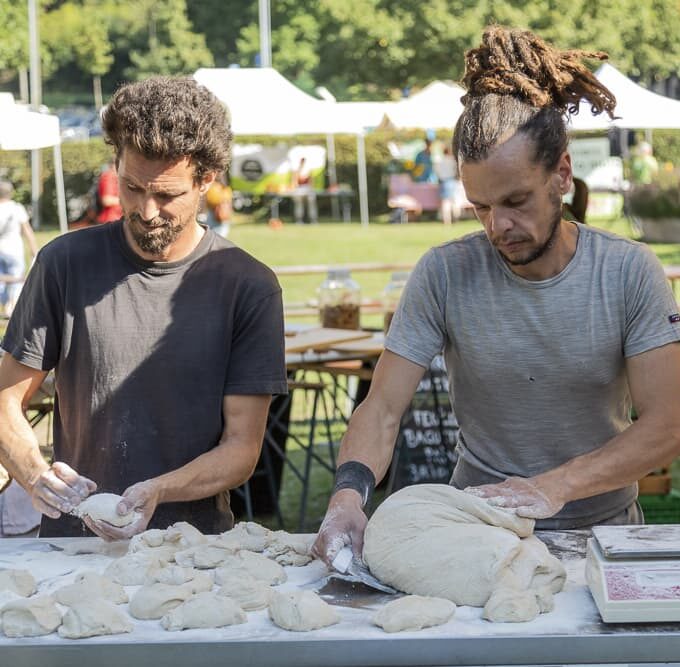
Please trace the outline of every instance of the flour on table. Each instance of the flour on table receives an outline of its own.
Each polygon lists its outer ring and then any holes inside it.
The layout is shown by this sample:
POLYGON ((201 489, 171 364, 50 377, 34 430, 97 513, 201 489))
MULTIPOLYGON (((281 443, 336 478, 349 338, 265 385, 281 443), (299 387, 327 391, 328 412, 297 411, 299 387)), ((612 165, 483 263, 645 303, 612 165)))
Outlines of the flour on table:
MULTIPOLYGON (((485 500, 445 485, 424 484, 405 488, 390 496, 377 509, 366 527, 363 557, 373 574, 385 583, 410 594, 446 598, 459 605, 483 607, 497 588, 506 588, 520 592, 541 590, 543 598, 562 589, 566 576, 563 566, 548 551, 543 542, 531 536, 534 522, 487 504, 485 500)), ((495 614, 496 620, 501 620, 505 607, 499 607, 495 614)), ((536 602, 536 614, 540 611, 536 602)))
POLYGON ((7 591, 11 592, 23 597, 27 597, 33 594, 36 590, 36 582, 33 576, 28 570, 18 569, 2 569, 0 572, 0 592, 7 591))
POLYGON ((315 593, 309 590, 272 590, 269 607, 269 616, 276 625, 284 629, 294 631, 309 631, 329 626, 339 622, 340 618, 336 610, 325 602, 315 593))
POLYGON ((5 604, 0 612, 0 624, 5 635, 10 638, 31 637, 46 635, 55 631, 60 625, 62 621, 62 615, 51 596, 24 598, 5 604))
POLYGON ((191 589, 186 586, 175 586, 159 583, 143 586, 133 595, 129 605, 129 613, 135 618, 142 620, 159 619, 193 595, 191 589))
POLYGON ((58 603, 67 606, 71 606, 87 598, 100 598, 116 604, 122 604, 128 602, 128 597, 123 586, 96 572, 87 571, 77 575, 74 583, 60 588, 52 594, 58 603))
POLYGON ((118 514, 116 508, 123 498, 115 494, 105 493, 91 495, 74 508, 73 514, 81 518, 88 516, 93 519, 104 521, 114 526, 120 527, 124 527, 140 519, 142 515, 140 513, 133 510, 123 515, 118 514))
POLYGON ((372 619, 373 623, 388 632, 412 631, 444 624, 454 615, 457 606, 448 599, 412 595, 396 599, 388 603, 375 614, 372 619))
POLYGON ((102 599, 92 599, 79 602, 71 606, 63 617, 62 624, 58 631, 61 637, 69 639, 77 639, 96 636, 121 634, 133 631, 133 625, 123 612, 110 602, 102 599))
POLYGON ((193 596, 169 612, 161 618, 161 624, 164 629, 171 631, 179 631, 184 629, 207 628, 216 628, 243 623, 247 622, 247 616, 237 603, 232 599, 209 592, 204 592, 193 596))

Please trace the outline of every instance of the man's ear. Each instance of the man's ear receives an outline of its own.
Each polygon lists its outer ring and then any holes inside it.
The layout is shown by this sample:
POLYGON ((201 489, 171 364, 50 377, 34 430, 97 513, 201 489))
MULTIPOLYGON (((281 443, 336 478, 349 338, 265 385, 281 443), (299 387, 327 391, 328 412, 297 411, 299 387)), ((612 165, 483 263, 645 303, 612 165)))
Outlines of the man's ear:
POLYGON ((570 191, 572 185, 573 177, 572 167, 570 154, 566 151, 561 154, 556 170, 556 173, 559 178, 560 194, 565 194, 570 191))
POLYGON ((217 175, 217 172, 207 172, 203 176, 199 188, 201 194, 204 195, 215 180, 217 175))

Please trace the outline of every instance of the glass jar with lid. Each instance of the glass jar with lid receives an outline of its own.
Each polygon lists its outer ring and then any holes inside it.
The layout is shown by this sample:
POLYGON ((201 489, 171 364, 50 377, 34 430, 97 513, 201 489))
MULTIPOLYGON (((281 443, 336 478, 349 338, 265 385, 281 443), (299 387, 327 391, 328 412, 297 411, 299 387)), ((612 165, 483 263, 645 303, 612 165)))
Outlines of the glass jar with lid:
POLYGON ((383 329, 386 334, 398 305, 409 275, 408 271, 393 272, 390 281, 385 288, 383 295, 383 310, 384 314, 383 329))
POLYGON ((360 329, 360 300, 361 294, 359 284, 351 278, 350 270, 343 268, 333 268, 328 271, 328 275, 319 288, 319 306, 321 325, 328 328, 351 329, 360 329))

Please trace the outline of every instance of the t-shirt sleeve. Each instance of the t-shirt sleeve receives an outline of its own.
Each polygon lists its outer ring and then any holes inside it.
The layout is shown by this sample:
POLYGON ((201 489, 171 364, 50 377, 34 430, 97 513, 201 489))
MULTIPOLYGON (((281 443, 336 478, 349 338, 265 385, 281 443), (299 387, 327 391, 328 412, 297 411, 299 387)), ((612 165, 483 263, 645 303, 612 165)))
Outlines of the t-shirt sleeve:
POLYGON ((446 289, 444 282, 445 271, 435 249, 428 252, 418 263, 410 276, 390 325, 385 344, 385 348, 398 355, 427 369, 432 360, 444 347, 446 335, 445 313, 446 289))
POLYGON ((630 252, 624 267, 625 306, 624 357, 630 357, 670 343, 680 341, 680 320, 679 309, 661 264, 652 251, 647 246, 635 246, 636 252, 630 252))
POLYGON ((45 371, 53 369, 58 362, 63 328, 63 300, 56 273, 52 268, 49 258, 41 251, 29 273, 14 310, 2 342, 2 348, 19 362, 32 368, 45 371))
POLYGON ((229 364, 224 389, 224 395, 271 394, 287 394, 287 382, 285 360, 283 309, 281 290, 262 298, 236 317, 229 364))

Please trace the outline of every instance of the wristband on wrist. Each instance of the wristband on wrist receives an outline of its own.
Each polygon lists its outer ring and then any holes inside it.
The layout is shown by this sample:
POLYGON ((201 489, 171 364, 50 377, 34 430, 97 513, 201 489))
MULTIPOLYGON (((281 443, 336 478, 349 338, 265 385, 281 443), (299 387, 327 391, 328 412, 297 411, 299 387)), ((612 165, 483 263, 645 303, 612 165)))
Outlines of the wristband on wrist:
POLYGON ((338 467, 336 472, 335 483, 332 496, 338 491, 344 489, 352 489, 358 492, 362 498, 362 507, 365 507, 370 501, 375 487, 376 481, 374 474, 366 465, 357 461, 347 461, 338 467))

